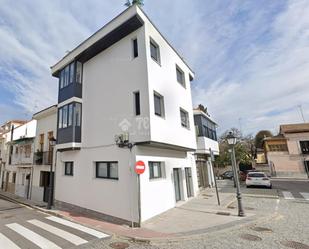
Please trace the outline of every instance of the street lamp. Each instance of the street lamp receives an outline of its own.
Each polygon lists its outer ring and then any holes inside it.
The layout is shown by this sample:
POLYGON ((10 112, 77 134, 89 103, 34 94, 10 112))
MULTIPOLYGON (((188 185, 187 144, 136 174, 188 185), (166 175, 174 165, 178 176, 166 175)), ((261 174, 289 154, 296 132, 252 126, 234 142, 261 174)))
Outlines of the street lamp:
POLYGON ((229 132, 229 133, 226 138, 227 142, 231 148, 232 150, 232 164, 234 175, 234 179, 236 183, 236 187, 238 204, 238 216, 242 217, 245 216, 242 204, 242 199, 240 189, 239 181, 238 176, 238 172, 236 168, 236 163, 235 150, 235 146, 237 142, 237 139, 232 132, 229 132))
POLYGON ((53 179, 52 175, 53 163, 53 149, 56 144, 56 139, 53 137, 52 136, 49 140, 49 144, 52 149, 51 148, 52 153, 50 165, 50 169, 49 184, 49 193, 48 200, 47 209, 51 209, 52 203, 53 186, 53 179))

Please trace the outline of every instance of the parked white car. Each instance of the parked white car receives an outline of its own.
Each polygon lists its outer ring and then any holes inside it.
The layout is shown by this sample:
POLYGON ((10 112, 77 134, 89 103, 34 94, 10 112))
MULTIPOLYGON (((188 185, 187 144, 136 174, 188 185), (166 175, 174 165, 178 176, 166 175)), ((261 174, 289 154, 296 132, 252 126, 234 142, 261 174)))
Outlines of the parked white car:
POLYGON ((250 172, 247 174, 246 181, 246 185, 247 187, 254 186, 262 186, 270 188, 272 188, 271 180, 269 178, 264 172, 250 172))

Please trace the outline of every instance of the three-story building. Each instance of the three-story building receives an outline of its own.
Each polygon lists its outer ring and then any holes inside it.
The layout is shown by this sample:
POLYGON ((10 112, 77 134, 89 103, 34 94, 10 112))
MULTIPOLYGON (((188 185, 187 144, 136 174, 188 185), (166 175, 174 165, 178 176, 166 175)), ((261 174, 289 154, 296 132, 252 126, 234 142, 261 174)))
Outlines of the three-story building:
POLYGON ((196 148, 195 130, 193 116, 190 84, 194 77, 194 73, 138 6, 133 5, 115 18, 69 53, 52 67, 52 75, 59 79, 57 144, 56 148, 57 158, 55 192, 56 204, 85 209, 104 214, 106 218, 127 222, 131 221, 135 222, 144 221, 173 207, 180 201, 185 201, 196 194, 198 190, 195 161, 193 152, 196 148), (147 165, 138 185, 134 164, 141 160, 147 165))

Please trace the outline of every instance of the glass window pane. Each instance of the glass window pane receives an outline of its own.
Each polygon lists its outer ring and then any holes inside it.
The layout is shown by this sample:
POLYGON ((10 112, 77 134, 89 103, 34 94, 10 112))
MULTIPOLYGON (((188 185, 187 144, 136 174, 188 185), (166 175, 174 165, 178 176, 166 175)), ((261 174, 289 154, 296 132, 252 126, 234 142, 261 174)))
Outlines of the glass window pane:
POLYGON ((62 128, 62 108, 60 108, 58 112, 58 128, 62 128))
POLYGON ((97 163, 97 171, 96 173, 97 177, 108 177, 107 163, 97 163))
POLYGON ((68 85, 69 83, 69 65, 65 67, 64 72, 64 87, 68 85))
POLYGON ((155 112, 155 114, 160 116, 162 115, 161 110, 161 100, 160 96, 156 95, 154 95, 155 112))
POLYGON ((117 178, 118 180, 118 163, 110 163, 110 178, 117 178))
POLYGON ((73 122, 73 104, 69 104, 68 109, 68 126, 71 126, 73 122))
POLYGON ((135 115, 140 115, 140 94, 139 92, 135 92, 134 94, 135 110, 135 115))
POLYGON ((184 75, 183 71, 176 66, 176 70, 177 80, 180 84, 184 85, 184 75))
POLYGON ((74 62, 70 64, 70 79, 69 83, 73 83, 74 81, 74 70, 75 72, 74 68, 74 64, 75 66, 74 62))
POLYGON ((82 63, 77 61, 76 64, 76 83, 81 83, 82 81, 82 63))
POLYGON ((62 109, 63 114, 62 117, 62 127, 65 128, 67 127, 67 112, 68 106, 64 106, 62 109))
POLYGON ((60 84, 60 89, 63 88, 64 84, 64 72, 63 69, 60 73, 60 78, 59 76, 60 84))
POLYGON ((138 46, 137 39, 134 39, 133 42, 133 56, 134 58, 138 57, 138 46))
POLYGON ((75 103, 75 116, 74 114, 75 118, 75 126, 80 126, 81 122, 81 104, 79 103, 75 103))
POLYGON ((151 57, 158 62, 159 62, 159 48, 154 42, 150 41, 150 47, 151 57))

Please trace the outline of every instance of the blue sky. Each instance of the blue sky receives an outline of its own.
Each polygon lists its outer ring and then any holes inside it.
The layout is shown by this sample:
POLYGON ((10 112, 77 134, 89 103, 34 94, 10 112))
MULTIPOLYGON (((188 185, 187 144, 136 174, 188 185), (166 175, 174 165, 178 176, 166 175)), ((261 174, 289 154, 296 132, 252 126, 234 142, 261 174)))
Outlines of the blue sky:
MULTIPOLYGON (((181 0, 168 1, 164 0, 145 0, 144 10, 164 35, 169 40, 195 71, 197 77, 192 83, 192 93, 194 105, 201 103, 208 107, 209 112, 219 125, 219 132, 232 127, 240 127, 244 133, 254 133, 261 129, 269 129, 274 132, 278 132, 278 125, 284 123, 293 123, 302 121, 298 105, 302 105, 305 117, 309 122, 309 0, 273 1, 266 0, 250 1, 235 0, 231 1, 197 0, 193 1, 181 0)), ((122 5, 126 0, 50 1, 0 0, 0 123, 10 119, 19 119, 30 118, 33 113, 57 102, 57 80, 50 75, 50 66, 64 56, 65 52, 72 49, 126 8, 122 5)))

